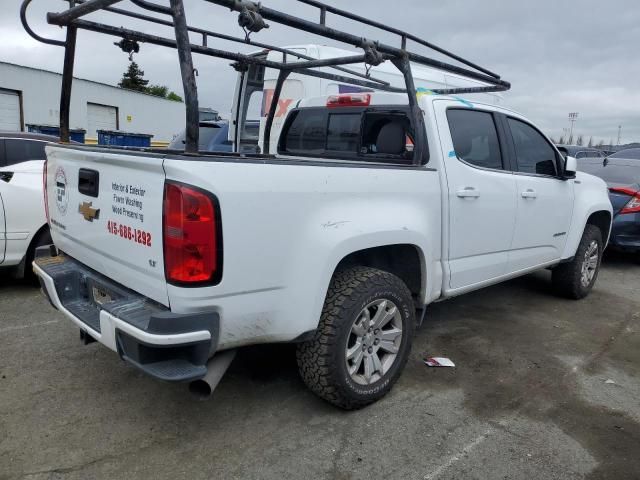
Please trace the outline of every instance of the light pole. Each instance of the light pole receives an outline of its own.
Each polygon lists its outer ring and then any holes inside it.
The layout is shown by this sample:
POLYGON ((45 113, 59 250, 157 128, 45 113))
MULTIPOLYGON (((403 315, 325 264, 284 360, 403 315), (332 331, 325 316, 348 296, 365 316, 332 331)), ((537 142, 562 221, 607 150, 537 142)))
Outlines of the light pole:
POLYGON ((618 129, 617 146, 621 145, 620 144, 621 136, 621 132, 622 126, 620 125, 619 124, 618 129))
POLYGON ((579 113, 577 112, 570 112, 569 115, 569 120, 571 125, 570 128, 570 138, 573 139, 573 130, 574 124, 577 120, 579 113))

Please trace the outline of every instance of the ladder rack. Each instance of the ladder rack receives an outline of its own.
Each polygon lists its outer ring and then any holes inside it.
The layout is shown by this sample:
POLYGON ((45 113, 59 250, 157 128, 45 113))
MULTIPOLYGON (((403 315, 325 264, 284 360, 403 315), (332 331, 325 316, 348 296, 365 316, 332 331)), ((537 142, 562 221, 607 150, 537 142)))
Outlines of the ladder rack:
MULTIPOLYGON (((32 37, 41 42, 65 47, 60 112, 60 137, 62 142, 69 142, 69 112, 77 32, 78 28, 114 36, 122 39, 117 45, 128 53, 137 52, 141 43, 148 43, 177 49, 182 77, 186 115, 185 153, 194 154, 198 152, 199 119, 197 90, 192 57, 193 53, 231 60, 237 70, 244 71, 252 64, 277 69, 279 73, 266 121, 263 151, 269 154, 269 139, 278 100, 284 83, 291 72, 378 90, 407 93, 412 125, 415 133, 414 162, 419 163, 426 151, 426 140, 423 117, 417 104, 416 91, 410 64, 420 64, 482 82, 487 86, 463 88, 437 89, 434 93, 451 94, 496 92, 508 90, 511 85, 489 70, 414 35, 315 0, 294 0, 318 9, 318 21, 311 21, 279 11, 249 0, 200 0, 238 13, 238 23, 245 33, 244 39, 188 25, 183 0, 169 0, 169 7, 145 0, 68 0, 69 8, 60 12, 49 12, 46 19, 49 24, 66 27, 66 41, 45 38, 35 33, 28 23, 26 13, 32 0, 23 0, 20 13, 23 26, 32 37), (336 41, 362 50, 361 54, 325 59, 317 59, 280 47, 254 41, 249 37, 270 26, 267 21, 336 41), (104 11, 158 25, 174 28, 174 38, 167 38, 140 31, 87 20, 82 17, 98 11, 104 11), (327 26, 327 13, 398 36, 400 45, 396 47, 327 26), (378 65, 389 60, 403 75, 405 88, 393 87, 387 82, 345 67, 353 64, 378 65), (210 38, 244 44, 283 53, 282 61, 271 61, 264 57, 239 53, 209 46, 210 38), (408 40, 463 65, 461 66, 435 59, 407 48, 408 40), (113 5, 127 1, 139 9, 170 17, 165 19, 124 8, 118 8, 113 5), (191 43, 190 33, 200 35, 201 43, 191 43), (328 67, 341 73, 330 73, 316 68, 328 67), (300 61, 286 63, 287 55, 295 57, 300 61)), ((351 30, 358 31, 356 25, 351 30)))

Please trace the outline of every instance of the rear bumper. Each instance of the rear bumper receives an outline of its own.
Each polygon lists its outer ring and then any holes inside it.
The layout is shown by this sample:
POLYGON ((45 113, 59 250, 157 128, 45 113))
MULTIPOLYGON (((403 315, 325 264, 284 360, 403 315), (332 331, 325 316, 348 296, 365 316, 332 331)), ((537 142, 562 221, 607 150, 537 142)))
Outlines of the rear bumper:
POLYGON ((118 284, 64 254, 58 253, 53 245, 37 249, 33 268, 39 279, 43 292, 53 306, 64 314, 86 334, 119 354, 121 358, 151 376, 162 380, 178 382, 202 378, 207 372, 206 363, 216 350, 219 336, 219 316, 217 312, 186 314, 174 314, 165 307, 118 284))
POLYGON ((640 252, 640 213, 618 215, 614 218, 610 239, 610 245, 616 249, 630 251, 636 251, 640 252))

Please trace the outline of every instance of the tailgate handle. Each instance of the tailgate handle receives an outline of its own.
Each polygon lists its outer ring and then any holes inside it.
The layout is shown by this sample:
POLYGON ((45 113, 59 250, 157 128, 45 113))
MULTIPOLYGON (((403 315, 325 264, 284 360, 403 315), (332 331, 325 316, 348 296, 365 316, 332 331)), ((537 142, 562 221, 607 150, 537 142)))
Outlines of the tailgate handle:
POLYGON ((98 198, 99 186, 99 172, 95 170, 81 168, 79 171, 78 188, 79 192, 85 195, 98 198))

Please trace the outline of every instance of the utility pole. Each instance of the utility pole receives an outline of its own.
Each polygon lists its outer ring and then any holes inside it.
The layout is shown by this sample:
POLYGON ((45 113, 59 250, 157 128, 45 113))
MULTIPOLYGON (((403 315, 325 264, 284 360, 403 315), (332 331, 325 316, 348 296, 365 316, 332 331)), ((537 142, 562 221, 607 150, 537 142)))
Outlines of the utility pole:
POLYGON ((621 145, 620 144, 621 138, 621 131, 622 127, 620 124, 618 127, 618 128, 617 146, 621 145))
POLYGON ((573 129, 574 125, 577 120, 579 113, 577 112, 570 112, 569 115, 569 120, 571 125, 570 128, 570 138, 574 137, 573 136, 573 129))

